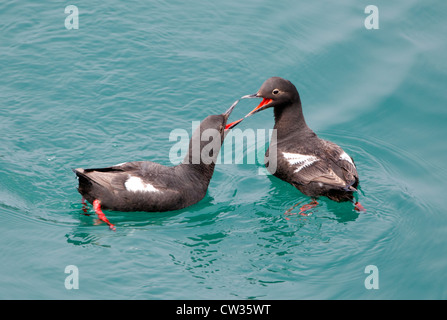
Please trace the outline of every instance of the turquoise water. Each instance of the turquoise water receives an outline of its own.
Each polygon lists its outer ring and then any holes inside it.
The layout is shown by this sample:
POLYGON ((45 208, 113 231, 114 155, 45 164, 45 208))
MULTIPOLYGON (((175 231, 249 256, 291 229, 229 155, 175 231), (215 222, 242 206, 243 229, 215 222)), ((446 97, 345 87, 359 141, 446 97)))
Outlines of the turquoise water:
MULTIPOLYGON (((76 1, 79 11, 79 29, 65 29, 64 1, 2 1, 0 8, 0 299, 447 299, 447 278, 446 235, 447 124, 446 97, 447 78, 446 3, 438 1, 374 1, 379 10, 379 29, 367 30, 364 25, 366 1, 260 1, 76 1), (359 198, 368 213, 357 213, 350 204, 322 200, 309 217, 283 215, 286 209, 301 201, 310 201, 291 186, 271 176, 259 174, 262 163, 218 164, 206 197, 198 204, 180 211, 165 213, 137 213, 105 212, 118 229, 114 233, 104 224, 97 224, 90 206, 85 216, 72 168, 107 166, 126 161, 151 160, 170 166, 169 151, 175 142, 168 140, 172 129, 191 130, 191 122, 225 110, 240 96, 253 93, 270 75, 290 79, 299 89, 307 122, 321 137, 337 142, 356 160, 361 182, 359 198), (374 265, 378 268, 379 289, 365 289, 365 266, 374 265), (79 289, 67 289, 65 267, 74 264, 79 270, 79 289)), ((245 120, 238 129, 269 129, 274 125, 271 109, 245 120)), ((230 118, 237 119, 251 110, 258 101, 243 100, 230 118)), ((253 143, 239 147, 246 155, 262 154, 253 143)))

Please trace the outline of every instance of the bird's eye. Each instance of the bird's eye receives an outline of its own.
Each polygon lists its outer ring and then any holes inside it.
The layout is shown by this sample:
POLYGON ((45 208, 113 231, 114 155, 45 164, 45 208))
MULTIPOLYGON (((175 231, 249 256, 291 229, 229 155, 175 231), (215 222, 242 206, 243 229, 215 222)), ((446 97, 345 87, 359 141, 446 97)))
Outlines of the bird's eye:
POLYGON ((275 89, 271 92, 275 95, 278 94, 280 91, 277 89, 275 89))

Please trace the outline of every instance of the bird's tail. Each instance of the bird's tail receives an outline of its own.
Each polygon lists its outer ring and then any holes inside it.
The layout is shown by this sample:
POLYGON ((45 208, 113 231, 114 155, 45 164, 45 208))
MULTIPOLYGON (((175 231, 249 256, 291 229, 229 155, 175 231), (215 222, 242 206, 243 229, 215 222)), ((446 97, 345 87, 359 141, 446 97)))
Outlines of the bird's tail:
POLYGON ((92 185, 92 180, 85 174, 85 170, 81 168, 76 168, 78 169, 72 169, 72 170, 76 175, 78 177, 79 183, 78 190, 80 194, 84 196, 84 195, 89 193, 91 191, 92 185))

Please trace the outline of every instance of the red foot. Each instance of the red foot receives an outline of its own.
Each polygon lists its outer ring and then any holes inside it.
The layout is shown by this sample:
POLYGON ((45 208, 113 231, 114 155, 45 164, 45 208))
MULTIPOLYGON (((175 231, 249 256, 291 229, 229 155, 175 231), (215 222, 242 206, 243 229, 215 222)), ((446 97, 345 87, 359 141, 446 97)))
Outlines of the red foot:
MULTIPOLYGON (((309 214, 306 214, 305 211, 307 211, 313 208, 318 205, 318 201, 314 200, 308 204, 303 205, 298 213, 299 214, 303 216, 309 216, 309 214)), ((287 215, 292 215, 296 213, 291 213, 292 210, 302 202, 299 202, 293 206, 284 213, 287 215)), ((285 219, 289 220, 288 218, 285 219)))
POLYGON ((353 208, 357 211, 364 212, 366 212, 366 209, 358 202, 355 203, 355 208, 353 208))
POLYGON ((315 200, 314 200, 308 204, 304 205, 300 208, 300 212, 298 214, 302 215, 303 216, 307 216, 310 214, 306 214, 305 211, 307 211, 317 206, 318 204, 319 203, 315 200))
POLYGON ((93 207, 95 211, 95 212, 100 220, 103 221, 108 224, 110 229, 114 231, 116 231, 116 227, 108 220, 103 212, 102 212, 100 204, 100 201, 96 199, 96 200, 93 201, 93 207))
MULTIPOLYGON (((286 211, 284 214, 287 215, 291 215, 295 213, 291 213, 292 210, 302 202, 300 202, 296 204, 287 210, 286 211)), ((285 218, 288 220, 289 220, 289 218, 285 218)))

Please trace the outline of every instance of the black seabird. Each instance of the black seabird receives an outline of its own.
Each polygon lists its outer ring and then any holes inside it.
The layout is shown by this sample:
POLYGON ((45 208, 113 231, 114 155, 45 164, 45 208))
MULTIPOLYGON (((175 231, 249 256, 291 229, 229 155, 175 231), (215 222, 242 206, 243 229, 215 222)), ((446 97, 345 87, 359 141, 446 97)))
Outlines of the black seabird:
MULTIPOLYGON (((325 196, 337 202, 348 201, 353 201, 353 195, 359 183, 359 178, 354 160, 340 147, 332 142, 321 139, 309 128, 304 119, 300 97, 296 87, 289 81, 279 77, 268 78, 256 94, 248 95, 242 98, 262 98, 262 102, 245 117, 250 116, 260 111, 273 107, 275 120, 276 140, 272 139, 266 154, 266 167, 275 176, 291 184, 304 194, 313 198, 312 204, 303 206, 300 213, 313 207, 318 204, 315 199, 321 196, 325 196)), ((354 206, 358 210, 365 210, 357 201, 354 206)))
POLYGON ((213 174, 217 157, 225 137, 229 130, 239 123, 242 119, 227 124, 228 119, 238 100, 225 113, 218 115, 210 115, 203 120, 193 134, 189 146, 189 150, 182 163, 176 166, 166 166, 148 161, 142 161, 128 162, 105 168, 85 169, 79 168, 73 170, 79 179, 78 191, 83 197, 92 204, 99 218, 109 224, 111 229, 115 228, 104 215, 101 208, 118 211, 136 211, 159 212, 182 209, 198 202, 205 196, 211 178, 213 174), (207 130, 206 134, 202 135, 207 130))

